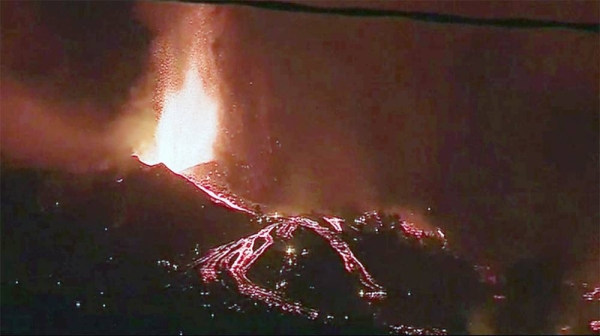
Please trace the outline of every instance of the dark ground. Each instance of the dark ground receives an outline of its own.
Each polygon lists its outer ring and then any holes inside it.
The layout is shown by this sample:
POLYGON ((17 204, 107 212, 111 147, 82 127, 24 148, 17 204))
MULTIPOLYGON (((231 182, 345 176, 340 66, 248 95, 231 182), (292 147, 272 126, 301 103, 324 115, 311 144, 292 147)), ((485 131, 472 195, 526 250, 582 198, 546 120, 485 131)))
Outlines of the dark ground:
MULTIPOLYGON (((281 274, 284 254, 276 247, 268 251, 249 273, 252 278, 268 287, 282 278, 289 280, 288 295, 322 311, 321 317, 314 321, 301 316, 287 315, 236 294, 233 281, 223 274, 220 282, 209 285, 202 284, 196 273, 183 267, 208 249, 258 231, 258 225, 250 218, 212 204, 205 195, 187 181, 161 166, 151 168, 140 165, 139 170, 122 177, 117 172, 91 176, 66 175, 45 171, 2 169, 2 334, 194 334, 388 334, 390 324, 424 328, 420 333, 430 333, 444 329, 451 334, 467 333, 467 319, 472 308, 494 301, 491 296, 507 290, 481 281, 472 264, 435 245, 425 245, 384 232, 377 233, 344 234, 359 258, 388 292, 389 298, 382 303, 370 305, 358 298, 356 281, 346 274, 338 257, 324 241, 309 231, 297 231, 292 242, 311 252, 281 274)), ((499 310, 496 328, 505 333, 552 332, 556 322, 550 307, 567 293, 577 300, 578 325, 572 325, 572 330, 584 332, 598 307, 597 302, 582 302, 574 287, 560 285, 561 274, 554 274, 540 259, 514 268, 501 282, 507 281, 509 297, 502 303, 497 300, 491 304, 498 308, 505 304, 511 309, 499 310)))

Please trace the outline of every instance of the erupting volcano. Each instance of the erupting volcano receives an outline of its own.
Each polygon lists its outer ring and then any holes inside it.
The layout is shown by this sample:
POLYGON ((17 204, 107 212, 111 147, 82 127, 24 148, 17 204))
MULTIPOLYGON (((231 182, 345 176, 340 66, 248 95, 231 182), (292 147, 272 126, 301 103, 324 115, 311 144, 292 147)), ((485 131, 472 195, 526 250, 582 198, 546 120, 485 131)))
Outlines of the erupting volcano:
POLYGON ((2 114, 2 248, 0 334, 398 334, 587 333, 600 331, 597 236, 597 151, 586 144, 598 143, 598 133, 588 127, 597 121, 597 69, 585 61, 598 58, 597 26, 584 25, 596 35, 583 36, 564 27, 582 29, 579 23, 561 24, 562 16, 594 11, 531 6, 498 12, 496 6, 463 9, 407 3, 324 4, 241 2, 225 4, 190 4, 139 2, 104 5, 91 1, 76 5, 2 1, 2 114))
MULTIPOLYGON (((395 217, 394 224, 384 223, 377 212, 368 212, 357 218, 349 225, 342 218, 334 216, 283 216, 276 212, 266 215, 255 209, 260 209, 228 192, 221 182, 204 169, 198 169, 214 160, 213 150, 218 132, 218 105, 205 89, 206 83, 202 80, 194 59, 189 59, 183 83, 176 91, 172 80, 173 68, 160 73, 167 76, 161 80, 167 87, 163 89, 164 95, 159 100, 160 111, 152 145, 136 154, 143 163, 150 165, 161 163, 190 181, 216 204, 250 215, 257 223, 262 224, 257 233, 212 249, 204 256, 189 265, 197 270, 202 280, 206 283, 216 281, 223 270, 236 280, 238 290, 242 294, 289 312, 305 315, 313 319, 320 315, 317 310, 286 299, 280 288, 270 289, 259 286, 248 277, 249 270, 255 263, 277 240, 287 242, 300 227, 313 232, 328 242, 330 246, 340 257, 346 271, 357 276, 361 289, 354 294, 367 300, 384 299, 387 292, 372 276, 343 239, 343 232, 348 229, 361 230, 366 227, 376 230, 385 229, 397 230, 401 234, 419 239, 432 238, 439 240, 446 247, 446 241, 441 231, 429 232, 417 228, 412 224, 395 217)), ((287 255, 295 255, 296 251, 292 246, 287 249, 287 255)))

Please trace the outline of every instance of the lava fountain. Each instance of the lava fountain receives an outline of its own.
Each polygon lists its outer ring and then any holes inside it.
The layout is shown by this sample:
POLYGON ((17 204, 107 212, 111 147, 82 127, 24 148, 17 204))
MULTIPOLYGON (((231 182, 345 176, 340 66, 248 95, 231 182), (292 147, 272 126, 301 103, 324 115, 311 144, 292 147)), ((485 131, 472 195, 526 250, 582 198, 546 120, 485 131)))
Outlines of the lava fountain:
POLYGON ((145 163, 151 165, 162 163, 175 172, 180 172, 187 168, 213 160, 213 148, 217 134, 218 125, 217 106, 205 91, 199 73, 199 69, 192 64, 186 72, 182 88, 176 92, 167 92, 164 98, 164 105, 159 118, 154 138, 155 143, 153 148, 139 155, 140 160, 145 163))

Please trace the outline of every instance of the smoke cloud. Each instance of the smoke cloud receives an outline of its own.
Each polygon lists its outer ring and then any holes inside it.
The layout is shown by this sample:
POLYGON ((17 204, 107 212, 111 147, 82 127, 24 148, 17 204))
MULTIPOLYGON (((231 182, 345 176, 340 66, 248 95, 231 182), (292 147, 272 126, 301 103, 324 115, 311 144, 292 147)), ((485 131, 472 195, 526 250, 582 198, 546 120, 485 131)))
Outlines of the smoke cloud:
POLYGON ((132 4, 112 4, 92 2, 42 2, 2 1, 2 30, 0 111, 2 116, 0 144, 3 164, 49 168, 82 173, 123 166, 128 160, 133 148, 153 131, 153 114, 139 110, 134 117, 131 107, 143 100, 145 93, 133 88, 147 66, 147 49, 151 34, 131 17, 132 4))

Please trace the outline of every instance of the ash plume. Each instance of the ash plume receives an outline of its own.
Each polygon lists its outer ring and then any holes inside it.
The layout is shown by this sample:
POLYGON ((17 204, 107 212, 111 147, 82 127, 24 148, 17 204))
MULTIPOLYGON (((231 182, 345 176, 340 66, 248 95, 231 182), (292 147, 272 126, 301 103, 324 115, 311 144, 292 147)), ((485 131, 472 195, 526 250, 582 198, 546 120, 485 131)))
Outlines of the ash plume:
MULTIPOLYGON (((332 64, 338 61, 334 58, 326 58, 314 49, 315 36, 311 34, 297 34, 283 43, 281 38, 293 28, 304 29, 294 24, 273 36, 264 35, 256 12, 228 8, 222 20, 228 29, 213 44, 214 53, 218 56, 221 114, 223 130, 217 145, 218 157, 234 175, 244 174, 249 177, 233 187, 258 201, 274 204, 293 213, 315 210, 327 210, 351 204, 358 209, 370 208, 377 203, 376 183, 372 178, 375 173, 371 158, 364 140, 359 132, 360 122, 355 113, 357 107, 351 98, 340 99, 339 87, 328 87, 328 72, 341 71, 332 64), (321 63, 313 61, 313 52, 323 57, 321 63)), ((266 19, 277 26, 288 17, 266 15, 266 19)), ((306 19, 302 24, 322 24, 322 21, 306 19)))
POLYGON ((80 172, 95 171, 117 166, 123 166, 131 154, 132 147, 152 129, 153 115, 123 113, 126 103, 137 94, 131 88, 145 70, 147 58, 146 51, 151 35, 142 25, 132 19, 132 4, 97 2, 40 2, 2 1, 1 77, 0 110, 2 116, 0 148, 4 164, 39 167, 80 172))

